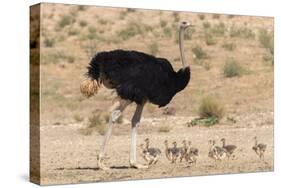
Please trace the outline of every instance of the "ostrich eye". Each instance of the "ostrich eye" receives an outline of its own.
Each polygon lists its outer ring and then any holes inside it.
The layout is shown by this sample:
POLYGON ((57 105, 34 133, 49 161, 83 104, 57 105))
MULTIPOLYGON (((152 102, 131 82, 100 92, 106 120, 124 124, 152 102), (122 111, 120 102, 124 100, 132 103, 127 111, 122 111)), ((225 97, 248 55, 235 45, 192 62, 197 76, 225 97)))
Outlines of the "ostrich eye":
POLYGON ((183 25, 184 23, 184 25, 188 23, 186 22, 182 22, 183 25))

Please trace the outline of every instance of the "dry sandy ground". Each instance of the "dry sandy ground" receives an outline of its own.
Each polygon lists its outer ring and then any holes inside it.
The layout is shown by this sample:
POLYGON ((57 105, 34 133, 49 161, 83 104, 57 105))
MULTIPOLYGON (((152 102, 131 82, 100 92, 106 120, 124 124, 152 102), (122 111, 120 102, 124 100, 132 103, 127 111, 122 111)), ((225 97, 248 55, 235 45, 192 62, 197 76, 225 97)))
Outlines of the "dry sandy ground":
MULTIPOLYGON (((130 124, 126 123, 116 126, 107 151, 109 158, 107 164, 112 168, 108 171, 102 171, 97 168, 96 156, 103 138, 104 137, 94 132, 89 136, 82 135, 81 132, 83 125, 51 126, 45 126, 41 127, 41 160, 42 184, 63 184, 88 182, 109 181, 139 179, 184 176, 209 175, 211 174, 234 173, 269 171, 273 171, 273 129, 272 125, 268 125, 244 128, 240 126, 219 125, 209 128, 201 126, 192 127, 188 127, 181 123, 186 119, 178 117, 174 128, 169 133, 161 133, 154 131, 156 127, 161 125, 164 121, 175 122, 175 117, 168 117, 159 120, 143 119, 140 127, 138 131, 138 146, 148 136, 151 140, 151 145, 160 148, 164 152, 164 140, 167 139, 171 142, 176 140, 179 144, 183 139, 192 140, 194 146, 199 148, 199 158, 196 166, 189 167, 184 163, 177 163, 176 165, 170 164, 163 154, 157 164, 147 169, 132 169, 128 167, 129 163, 130 124), (228 161, 217 162, 217 164, 208 157, 208 145, 207 143, 209 139, 216 139, 219 145, 219 138, 226 137, 228 143, 237 145, 236 155, 236 159, 228 161), (265 156, 265 162, 259 160, 252 150, 254 136, 258 136, 260 142, 267 143, 267 150, 265 156)), ((138 154, 138 161, 144 164, 144 160, 138 154)))

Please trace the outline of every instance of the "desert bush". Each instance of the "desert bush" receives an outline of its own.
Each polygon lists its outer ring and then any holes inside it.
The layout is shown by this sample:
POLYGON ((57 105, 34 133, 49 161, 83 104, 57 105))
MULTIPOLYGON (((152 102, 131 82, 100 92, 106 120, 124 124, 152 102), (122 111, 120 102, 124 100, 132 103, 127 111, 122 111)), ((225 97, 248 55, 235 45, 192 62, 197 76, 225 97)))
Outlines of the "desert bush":
POLYGON ((215 36, 223 36, 225 34, 226 28, 224 23, 222 22, 221 22, 218 24, 212 25, 214 26, 210 28, 210 33, 215 36))
POLYGON ((78 34, 78 30, 74 28, 70 28, 68 31, 68 35, 71 36, 77 35, 78 34))
POLYGON ((64 28, 66 26, 71 24, 75 22, 75 20, 72 16, 68 15, 63 15, 60 19, 58 23, 58 27, 60 28, 64 28))
POLYGON ((157 42, 155 41, 153 42, 148 45, 148 49, 150 54, 155 55, 159 52, 159 47, 157 42))
POLYGON ((170 38, 172 37, 172 29, 169 27, 165 27, 163 30, 164 36, 170 38))
POLYGON ((213 19, 219 19, 220 18, 220 14, 214 14, 212 15, 213 19))
POLYGON ((117 35, 123 40, 126 40, 139 34, 142 34, 142 29, 141 25, 135 22, 129 22, 126 26, 126 27, 119 31, 117 35))
POLYGON ((106 25, 109 21, 104 19, 100 19, 99 18, 98 23, 102 25, 106 25))
POLYGON ((53 47, 55 43, 55 39, 54 38, 46 37, 43 42, 44 46, 47 47, 53 47))
POLYGON ((234 18, 236 16, 234 15, 228 15, 227 17, 230 19, 234 18))
POLYGON ((208 45, 213 45, 217 43, 216 39, 213 37, 213 35, 208 32, 206 32, 205 35, 205 43, 208 45))
POLYGON ((232 51, 236 49, 236 44, 234 43, 229 43, 225 42, 222 46, 223 48, 229 51, 232 51))
POLYGON ((198 14, 198 16, 200 20, 204 20, 205 19, 205 15, 203 14, 198 14))
POLYGON ((167 125, 163 125, 165 126, 161 126, 158 130, 158 132, 160 132, 165 133, 170 132, 171 128, 167 125))
POLYGON ((83 20, 80 20, 79 25, 82 27, 88 26, 86 25, 88 24, 87 21, 83 20))
POLYGON ((163 28, 167 26, 167 21, 165 20, 160 20, 160 26, 163 28))
POLYGON ((174 22, 179 22, 180 21, 180 17, 178 12, 173 12, 173 14, 172 14, 174 18, 174 22))
POLYGON ((79 10, 77 11, 85 11, 87 8, 87 6, 83 5, 78 5, 77 9, 79 10))
POLYGON ((230 77, 241 76, 244 72, 244 70, 242 66, 237 63, 234 59, 230 58, 228 59, 227 59, 224 65, 223 69, 223 73, 225 77, 230 77))
POLYGON ((224 110, 223 106, 219 103, 217 99, 211 96, 206 96, 208 97, 204 97, 201 101, 201 103, 199 107, 199 114, 200 118, 212 118, 208 120, 210 120, 215 121, 215 119, 220 120, 223 116, 224 110))
POLYGON ((75 57, 71 55, 69 55, 61 51, 58 51, 54 52, 44 53, 42 56, 42 62, 45 63, 53 63, 55 64, 63 62, 72 63, 75 61, 75 57))
POLYGON ((94 128, 100 126, 102 123, 102 119, 100 114, 98 113, 92 113, 90 117, 88 119, 88 127, 90 128, 94 128))
POLYGON ((203 28, 205 29, 209 29, 211 26, 210 22, 203 22, 203 28))
POLYGON ((78 114, 74 114, 73 119, 77 122, 81 122, 85 119, 83 117, 78 114))
POLYGON ((136 12, 136 9, 131 8, 127 8, 126 11, 128 12, 132 12, 130 13, 135 12, 136 12))
POLYGON ((89 59, 90 59, 97 53, 97 49, 96 44, 94 40, 89 40, 85 43, 87 44, 81 44, 81 47, 86 54, 88 58, 89 59))
POLYGON ((238 27, 232 26, 230 29, 230 37, 238 37, 247 39, 251 39, 255 38, 255 33, 250 29, 246 27, 236 28, 238 27))
POLYGON ((274 64, 274 36, 273 32, 268 32, 267 30, 263 29, 259 31, 259 39, 260 45, 268 51, 268 53, 267 54, 263 56, 263 60, 266 61, 271 61, 272 65, 274 64))
POLYGON ((208 57, 207 53, 199 46, 195 46, 197 47, 192 48, 192 51, 196 59, 207 59, 208 57))

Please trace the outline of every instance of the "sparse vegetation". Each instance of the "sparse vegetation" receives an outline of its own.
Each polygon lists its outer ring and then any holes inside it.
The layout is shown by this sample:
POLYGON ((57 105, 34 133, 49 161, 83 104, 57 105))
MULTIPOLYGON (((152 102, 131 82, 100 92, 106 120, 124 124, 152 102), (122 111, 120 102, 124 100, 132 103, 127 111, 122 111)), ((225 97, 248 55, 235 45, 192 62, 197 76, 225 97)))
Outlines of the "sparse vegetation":
POLYGON ((198 14, 198 16, 200 20, 204 20, 205 19, 205 15, 203 14, 198 14))
POLYGON ((68 32, 69 37, 70 36, 73 36, 78 34, 78 30, 75 28, 70 28, 68 32))
POLYGON ((58 23, 58 27, 60 28, 64 28, 64 27, 69 25, 75 22, 75 19, 71 16, 67 15, 63 15, 60 19, 58 23))
POLYGON ((244 72, 244 71, 243 67, 236 62, 233 58, 228 58, 230 59, 227 59, 223 68, 223 72, 225 77, 230 77, 241 76, 244 72))
POLYGON ((98 19, 98 23, 102 25, 106 25, 109 21, 105 19, 100 19, 102 18, 98 19))
POLYGON ((225 24, 222 22, 221 22, 218 24, 213 25, 213 27, 211 27, 209 32, 213 35, 219 37, 224 35, 226 30, 225 24))
POLYGON ((236 28, 238 27, 232 26, 230 29, 230 37, 239 37, 247 39, 254 39, 255 37, 255 33, 250 29, 246 27, 236 28))
POLYGON ((157 42, 155 41, 153 42, 148 45, 148 49, 150 54, 155 55, 159 52, 159 47, 157 42))
POLYGON ((80 11, 85 11, 87 8, 87 6, 82 5, 78 5, 77 9, 80 11))
POLYGON ((171 38, 172 36, 172 29, 169 27, 165 27, 163 30, 163 32, 165 36, 166 37, 171 38))
POLYGON ((230 43, 225 42, 222 46, 223 48, 229 51, 232 51, 236 49, 236 44, 234 43, 228 42, 230 43))
POLYGON ((95 113, 93 112, 91 116, 88 119, 88 127, 86 128, 95 129, 99 134, 104 135, 106 131, 106 128, 102 120, 100 113, 95 113))
POLYGON ((259 41, 261 46, 266 49, 268 53, 265 56, 264 54, 263 60, 266 61, 271 61, 273 66, 274 62, 274 37, 273 32, 268 32, 267 30, 263 29, 259 31, 259 41))
POLYGON ((85 119, 83 117, 78 114, 74 114, 73 119, 77 122, 81 122, 85 119))
POLYGON ((139 34, 142 34, 142 29, 140 25, 138 23, 134 22, 132 22, 132 21, 128 23, 127 26, 118 32, 118 38, 119 36, 122 40, 126 40, 139 34))
POLYGON ((211 26, 210 22, 204 22, 203 25, 204 30, 205 29, 209 29, 211 26))
POLYGON ((54 52, 44 53, 42 56, 42 63, 53 63, 55 64, 63 62, 69 63, 73 63, 75 61, 75 57, 71 55, 65 54, 65 53, 61 51, 58 51, 54 52))
POLYGON ((167 21, 165 20, 160 20, 160 26, 163 28, 167 26, 167 21))
POLYGON ((46 37, 43 42, 45 47, 53 47, 55 43, 55 39, 54 38, 46 37))
POLYGON ((92 115, 88 118, 88 127, 90 128, 94 128, 102 124, 102 119, 100 114, 98 113, 94 113, 93 111, 92 115))
POLYGON ((199 46, 195 46, 197 47, 192 48, 192 51, 195 57, 195 58, 200 60, 203 59, 207 59, 208 57, 207 53, 199 46))
POLYGON ((180 17, 178 12, 173 12, 172 14, 174 18, 174 22, 179 22, 180 21, 180 17))
POLYGON ((205 32, 205 43, 208 45, 215 45, 217 42, 215 38, 214 39, 213 35, 207 32, 206 34, 205 32))
POLYGON ((220 14, 214 14, 212 15, 213 19, 219 19, 220 18, 220 14))
POLYGON ((165 133, 170 132, 171 128, 167 125, 163 125, 165 126, 161 126, 158 130, 158 132, 160 132, 165 133))
POLYGON ((211 96, 206 96, 208 97, 204 97, 201 101, 201 103, 199 107, 199 114, 200 118, 207 119, 213 122, 220 120, 223 116, 224 112, 224 109, 222 105, 218 102, 217 98, 215 98, 211 96))
POLYGON ((83 20, 80 20, 79 25, 82 27, 88 26, 86 25, 88 24, 87 21, 83 20))

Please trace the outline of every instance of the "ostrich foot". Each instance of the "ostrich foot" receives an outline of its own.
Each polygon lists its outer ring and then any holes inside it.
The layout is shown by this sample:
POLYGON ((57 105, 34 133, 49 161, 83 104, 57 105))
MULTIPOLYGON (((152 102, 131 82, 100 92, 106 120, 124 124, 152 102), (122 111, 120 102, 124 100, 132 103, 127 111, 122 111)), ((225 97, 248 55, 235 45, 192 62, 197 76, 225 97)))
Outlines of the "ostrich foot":
POLYGON ((104 162, 104 158, 98 158, 98 168, 102 170, 109 170, 110 168, 105 165, 104 162))
POLYGON ((141 169, 145 169, 149 167, 146 165, 144 165, 136 163, 130 163, 130 167, 132 168, 141 169))

